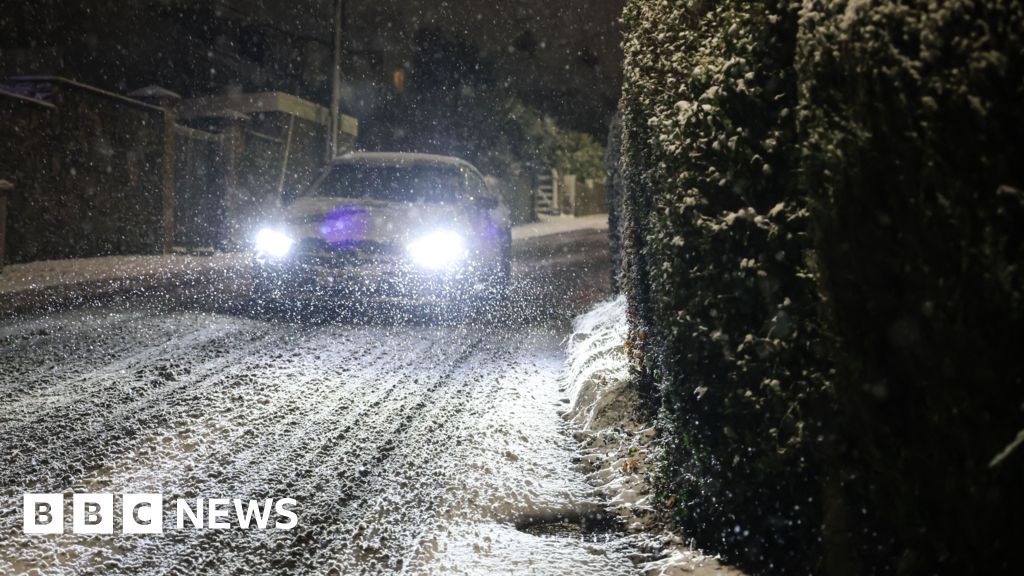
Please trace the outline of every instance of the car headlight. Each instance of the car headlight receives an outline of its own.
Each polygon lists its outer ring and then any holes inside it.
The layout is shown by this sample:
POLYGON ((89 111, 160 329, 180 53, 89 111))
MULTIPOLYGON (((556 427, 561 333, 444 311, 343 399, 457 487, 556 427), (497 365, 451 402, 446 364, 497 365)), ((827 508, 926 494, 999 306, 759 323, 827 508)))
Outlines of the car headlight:
POLYGON ((413 262, 424 268, 432 270, 438 270, 450 267, 464 260, 468 255, 464 240, 460 234, 450 230, 436 230, 407 243, 406 250, 413 262))
POLYGON ((285 234, 276 230, 269 228, 263 228, 257 234, 255 240, 255 246, 258 254, 274 258, 283 258, 290 252, 295 242, 292 238, 285 234))

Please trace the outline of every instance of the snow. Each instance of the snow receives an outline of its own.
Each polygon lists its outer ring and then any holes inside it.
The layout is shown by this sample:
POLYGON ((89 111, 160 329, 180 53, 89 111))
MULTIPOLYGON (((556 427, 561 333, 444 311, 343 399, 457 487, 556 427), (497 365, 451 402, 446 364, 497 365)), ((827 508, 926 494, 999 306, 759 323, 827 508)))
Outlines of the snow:
POLYGON ((625 343, 628 330, 625 313, 627 304, 623 295, 615 299, 601 303, 574 321, 573 334, 568 340, 567 352, 569 358, 566 390, 570 399, 569 419, 583 431, 603 428, 621 421, 626 417, 622 411, 630 404, 621 400, 629 394, 629 379, 628 362, 625 351, 625 343))
POLYGON ((0 379, 5 417, 0 425, 0 462, 4 480, 0 494, 0 572, 16 571, 21 560, 48 572, 83 572, 110 562, 114 572, 159 573, 172 561, 181 569, 190 555, 198 562, 189 572, 231 573, 237 559, 279 574, 286 559, 296 561, 296 571, 325 573, 331 566, 367 575, 407 567, 417 574, 491 574, 496 567, 519 573, 556 574, 579 573, 632 574, 635 570, 623 542, 591 542, 534 536, 516 531, 517 523, 570 516, 603 507, 600 498, 573 465, 574 445, 558 412, 562 396, 558 383, 565 359, 558 346, 565 333, 555 327, 497 328, 488 326, 375 328, 339 325, 306 326, 188 312, 163 313, 88 309, 0 323, 0 379), (162 493, 167 497, 296 498, 300 522, 295 531, 176 531, 171 526, 173 514, 165 513, 165 534, 151 537, 71 535, 44 540, 21 534, 17 503, 22 492, 162 493))
MULTIPOLYGON (((548 236, 524 243, 515 298, 539 313, 520 322, 464 323, 458 325, 306 323, 184 306, 140 306, 130 299, 77 309, 0 316, 0 569, 0 573, 168 573, 239 573, 250 567, 269 574, 313 573, 522 574, 636 574, 636 561, 647 559, 633 540, 609 535, 537 535, 517 529, 536 522, 562 521, 603 511, 607 501, 575 464, 578 446, 560 412, 566 405, 561 382, 568 358, 562 348, 573 309, 594 303, 593 294, 607 290, 607 245, 601 233, 548 236), (37 538, 21 534, 20 499, 23 493, 162 493, 165 497, 165 533, 153 536, 82 535, 37 538), (294 530, 175 530, 173 500, 198 498, 296 498, 300 522, 294 530)), ((162 275, 167 262, 173 271, 214 273, 235 263, 233 254, 208 258, 175 256, 102 259, 28 264, 6 280, 13 291, 34 285, 60 286, 61 280, 123 283, 126 276, 162 275)))
POLYGON ((177 290, 195 291, 200 286, 208 293, 239 294, 247 289, 250 262, 247 255, 239 253, 226 253, 209 256, 177 255, 136 255, 41 261, 7 266, 0 275, 0 314, 22 311, 54 309, 129 295, 160 297, 177 290))
POLYGON ((458 168, 473 168, 466 161, 455 157, 431 154, 399 152, 368 152, 361 151, 347 153, 331 161, 331 165, 354 163, 389 165, 401 165, 418 164, 440 166, 448 166, 458 168))
POLYGON ((629 361, 626 348, 628 330, 626 298, 621 296, 599 303, 574 321, 572 334, 567 341, 567 365, 562 387, 569 396, 569 408, 563 415, 577 430, 575 435, 581 446, 581 464, 590 482, 601 490, 609 504, 639 541, 647 541, 659 557, 640 565, 645 574, 652 576, 673 576, 679 574, 743 574, 734 568, 721 564, 716 557, 708 556, 685 545, 679 536, 666 532, 655 534, 661 526, 655 514, 651 484, 656 468, 658 449, 656 429, 638 412, 639 399, 630 382, 629 361))
MULTIPOLYGON (((73 290, 77 296, 89 292, 138 289, 158 283, 172 284, 184 278, 194 281, 216 277, 224 281, 236 277, 238 282, 245 282, 250 261, 246 253, 217 253, 207 256, 177 254, 165 255, 133 255, 40 261, 6 266, 0 274, 0 300, 6 300, 5 307, 17 299, 26 300, 41 297, 59 299, 73 297, 68 291, 73 290)), ((607 229, 607 214, 575 218, 568 216, 541 216, 541 222, 512 227, 512 236, 514 241, 531 239, 566 233, 607 229)))
POLYGON ((598 214, 586 216, 576 217, 565 215, 556 216, 548 215, 539 215, 540 222, 524 224, 512 228, 512 240, 520 240, 584 230, 606 230, 608 225, 608 214, 598 214))
POLYGON ((204 270, 217 269, 223 270, 245 263, 245 257, 240 254, 219 254, 212 256, 166 255, 133 255, 40 261, 6 266, 0 277, 0 294, 8 294, 31 289, 40 289, 64 284, 87 283, 121 280, 125 278, 173 274, 196 273, 204 270))

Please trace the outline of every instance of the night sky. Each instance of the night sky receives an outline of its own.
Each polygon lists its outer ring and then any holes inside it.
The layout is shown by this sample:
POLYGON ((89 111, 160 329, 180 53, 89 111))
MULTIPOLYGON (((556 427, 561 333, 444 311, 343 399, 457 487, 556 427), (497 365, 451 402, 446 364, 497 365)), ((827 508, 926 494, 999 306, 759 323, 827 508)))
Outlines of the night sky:
MULTIPOLYGON (((41 74, 65 76, 123 93, 151 84, 162 85, 187 97, 237 90, 252 91, 283 90, 325 105, 329 99, 332 1, 328 0, 262 1, 151 2, 109 1, 74 5, 53 0, 36 1, 8 0, 0 16, 0 75, 41 74)), ((553 116, 564 126, 601 134, 617 101, 621 79, 618 19, 623 1, 570 0, 556 3, 533 0, 500 2, 380 0, 347 0, 345 10, 344 109, 359 118, 370 115, 383 89, 394 91, 396 73, 404 78, 402 89, 415 89, 414 50, 425 33, 465 47, 487 70, 487 81, 553 116)))

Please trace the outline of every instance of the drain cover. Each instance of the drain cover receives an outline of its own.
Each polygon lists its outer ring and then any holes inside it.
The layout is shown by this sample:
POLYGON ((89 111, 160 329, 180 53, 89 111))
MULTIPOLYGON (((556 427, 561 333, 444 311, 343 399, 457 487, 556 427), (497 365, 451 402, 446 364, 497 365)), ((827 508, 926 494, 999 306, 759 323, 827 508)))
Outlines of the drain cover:
POLYGON ((544 518, 528 518, 516 524, 516 528, 525 533, 540 537, 557 538, 597 541, 615 539, 624 536, 619 518, 602 512, 592 512, 590 513, 581 513, 544 518))

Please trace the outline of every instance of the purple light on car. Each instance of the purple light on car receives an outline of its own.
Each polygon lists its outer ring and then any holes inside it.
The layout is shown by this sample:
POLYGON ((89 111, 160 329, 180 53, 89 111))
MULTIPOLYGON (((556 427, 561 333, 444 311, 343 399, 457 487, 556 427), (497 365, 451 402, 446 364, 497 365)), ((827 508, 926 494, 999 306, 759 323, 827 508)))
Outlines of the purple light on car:
POLYGON ((368 231, 368 215, 365 209, 354 206, 339 206, 326 215, 320 227, 320 235, 328 243, 336 247, 342 247, 356 243, 365 239, 368 231))
POLYGON ((487 218, 483 229, 483 233, 486 238, 491 240, 498 239, 502 236, 503 230, 499 223, 490 218, 487 218))

